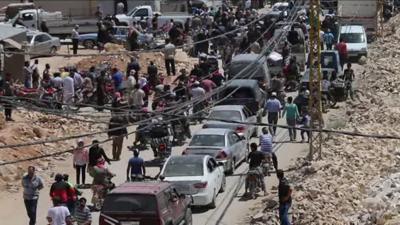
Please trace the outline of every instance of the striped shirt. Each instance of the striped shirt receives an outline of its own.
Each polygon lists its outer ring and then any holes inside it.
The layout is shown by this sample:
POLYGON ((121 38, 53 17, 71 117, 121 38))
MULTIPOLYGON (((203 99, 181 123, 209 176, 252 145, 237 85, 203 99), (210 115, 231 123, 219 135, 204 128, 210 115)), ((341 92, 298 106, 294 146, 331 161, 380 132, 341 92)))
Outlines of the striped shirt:
POLYGON ((75 210, 75 219, 78 225, 84 224, 92 220, 92 218, 90 210, 86 205, 82 210, 80 206, 77 206, 75 210))
POLYGON ((269 134, 264 134, 260 136, 260 141, 261 151, 265 153, 272 153, 272 136, 269 134))

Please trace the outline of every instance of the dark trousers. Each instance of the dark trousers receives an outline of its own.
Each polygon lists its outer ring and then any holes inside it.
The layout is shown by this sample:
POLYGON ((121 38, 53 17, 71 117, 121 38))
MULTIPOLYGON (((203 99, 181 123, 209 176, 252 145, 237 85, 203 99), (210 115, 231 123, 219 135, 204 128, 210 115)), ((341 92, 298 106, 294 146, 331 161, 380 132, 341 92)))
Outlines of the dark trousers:
POLYGON ((344 55, 339 55, 340 61, 341 66, 344 71, 344 65, 347 61, 347 57, 344 55))
POLYGON ((165 66, 167 71, 167 75, 169 76, 171 75, 171 71, 174 76, 176 74, 175 67, 175 60, 173 59, 165 59, 165 66))
MULTIPOLYGON (((268 112, 268 123, 271 125, 277 125, 278 119, 278 112, 268 112)), ((269 128, 271 135, 275 135, 276 133, 276 131, 277 127, 275 126, 269 126, 269 128)))
POLYGON ((81 166, 77 165, 75 166, 76 172, 76 184, 80 184, 80 178, 82 175, 82 184, 85 184, 86 167, 86 165, 83 165, 81 166))
POLYGON ((37 204, 38 200, 36 199, 29 200, 25 199, 24 200, 25 206, 27 213, 28 216, 30 220, 29 223, 29 225, 35 225, 36 223, 36 218, 37 204))
POLYGON ((290 225, 288 213, 289 209, 291 206, 291 204, 289 203, 280 203, 279 208, 279 214, 280 224, 283 225, 290 225))
POLYGON ((326 44, 327 50, 332 50, 332 44, 326 44))
POLYGON ((10 105, 6 105, 8 104, 4 105, 4 112, 6 119, 11 119, 12 115, 12 106, 10 105))
POLYGON ((295 127, 296 123, 296 119, 294 118, 287 118, 287 125, 291 128, 288 128, 290 140, 295 140, 297 135, 295 134, 297 133, 295 127))
MULTIPOLYGON (((304 141, 304 135, 306 132, 307 136, 308 141, 309 141, 311 133, 310 131, 302 130, 301 129, 301 133, 300 131, 301 135, 302 141, 304 141)), ((301 127, 306 129, 309 127, 301 127)))
POLYGON ((124 136, 120 135, 122 136, 117 136, 113 137, 112 150, 113 159, 116 160, 120 160, 120 156, 122 151, 123 144, 123 140, 124 136))
POLYGON ((76 55, 77 53, 78 47, 79 39, 72 39, 73 50, 73 54, 76 55))

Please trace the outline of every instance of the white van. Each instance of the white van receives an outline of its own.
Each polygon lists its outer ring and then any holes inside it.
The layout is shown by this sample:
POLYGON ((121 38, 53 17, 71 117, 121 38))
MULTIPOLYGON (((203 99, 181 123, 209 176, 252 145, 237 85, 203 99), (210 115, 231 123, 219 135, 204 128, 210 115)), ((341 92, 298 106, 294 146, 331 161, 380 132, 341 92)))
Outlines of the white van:
POLYGON ((344 40, 347 45, 348 56, 351 57, 356 57, 358 58, 362 56, 367 56, 368 54, 368 49, 367 36, 364 27, 360 25, 345 25, 340 27, 340 31, 339 35, 338 42, 342 39, 344 40))

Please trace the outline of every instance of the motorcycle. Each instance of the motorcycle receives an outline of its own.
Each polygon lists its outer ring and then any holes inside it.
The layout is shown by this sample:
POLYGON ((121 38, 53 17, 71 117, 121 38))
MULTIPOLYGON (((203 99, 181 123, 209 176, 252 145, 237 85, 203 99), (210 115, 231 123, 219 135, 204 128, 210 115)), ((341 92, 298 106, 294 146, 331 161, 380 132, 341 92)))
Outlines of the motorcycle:
POLYGON ((166 137, 156 138, 152 138, 151 141, 150 145, 154 153, 155 157, 156 157, 159 159, 163 160, 169 157, 171 154, 172 149, 171 146, 172 145, 170 139, 169 141, 169 136, 164 136, 166 137))
POLYGON ((40 107, 43 107, 53 109, 62 109, 62 90, 60 89, 48 88, 40 90, 42 91, 39 97, 39 101, 35 103, 40 107))
POLYGON ((245 189, 252 199, 256 199, 256 194, 260 191, 261 187, 260 178, 260 173, 258 168, 253 168, 248 171, 246 177, 246 187, 245 189), (247 191, 248 189, 248 193, 247 191))

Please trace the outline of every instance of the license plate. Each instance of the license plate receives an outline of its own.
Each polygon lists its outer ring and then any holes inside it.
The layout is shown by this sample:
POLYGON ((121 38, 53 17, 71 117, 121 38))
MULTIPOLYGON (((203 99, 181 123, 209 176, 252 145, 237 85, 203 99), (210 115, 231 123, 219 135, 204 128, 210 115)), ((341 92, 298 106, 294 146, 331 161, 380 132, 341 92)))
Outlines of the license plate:
POLYGON ((123 222, 120 222, 121 225, 140 225, 140 222, 138 221, 127 221, 123 222))

